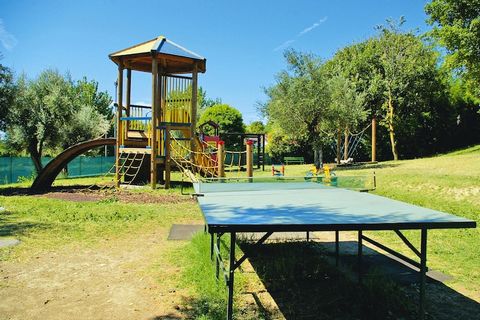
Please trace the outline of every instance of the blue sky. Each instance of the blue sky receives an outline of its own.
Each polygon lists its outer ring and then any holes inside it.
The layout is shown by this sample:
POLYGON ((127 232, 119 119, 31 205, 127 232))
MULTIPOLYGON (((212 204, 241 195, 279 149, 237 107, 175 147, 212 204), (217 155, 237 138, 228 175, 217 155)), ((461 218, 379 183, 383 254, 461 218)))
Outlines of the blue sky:
MULTIPOLYGON (((275 83, 275 73, 285 68, 283 51, 288 48, 314 53, 325 59, 330 57, 340 48, 367 38, 375 33, 374 27, 390 17, 398 19, 402 15, 408 19, 404 29, 417 29, 421 32, 428 30, 424 8, 426 1, 385 0, 381 1, 259 1, 114 1, 108 0, 86 1, 49 1, 1 0, 0 5, 0 50, 3 56, 1 63, 10 67, 18 74, 24 72, 31 78, 47 68, 55 68, 62 72, 69 72, 75 80, 84 76, 98 81, 101 89, 109 91, 113 97, 116 66, 107 58, 108 54, 135 44, 163 35, 177 43, 207 58, 207 72, 199 76, 199 83, 211 98, 218 98, 242 111, 246 123, 260 118, 256 110, 257 102, 266 100, 262 89, 275 83)), ((149 103, 151 98, 148 73, 133 73, 132 101, 149 103)))

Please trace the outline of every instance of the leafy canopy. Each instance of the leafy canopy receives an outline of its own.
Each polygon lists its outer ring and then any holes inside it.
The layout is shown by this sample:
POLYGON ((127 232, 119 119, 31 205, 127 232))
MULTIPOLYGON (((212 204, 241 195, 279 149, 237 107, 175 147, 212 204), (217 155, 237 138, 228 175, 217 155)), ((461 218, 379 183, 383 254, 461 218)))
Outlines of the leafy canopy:
MULTIPOLYGON (((206 109, 202 114, 198 123, 199 126, 209 121, 213 121, 219 125, 219 133, 225 141, 227 147, 237 148, 241 148, 241 142, 237 137, 222 136, 223 133, 243 133, 245 132, 242 114, 238 110, 231 106, 227 104, 216 104, 206 109)), ((205 126, 205 133, 209 135, 214 135, 214 130, 209 126, 205 126)))
POLYGON ((109 121, 106 116, 111 113, 109 107, 111 100, 107 93, 98 93, 98 86, 96 82, 83 79, 75 84, 69 75, 62 75, 57 70, 44 70, 35 80, 28 80, 24 74, 19 78, 16 84, 16 96, 8 111, 6 118, 7 143, 14 149, 19 151, 26 150, 30 155, 38 173, 42 169, 41 158, 46 148, 54 152, 65 148, 78 142, 95 138, 106 133, 109 128, 109 121))
POLYGON ((462 74, 475 83, 475 90, 478 98, 480 98, 480 59, 480 0, 433 0, 425 6, 426 13, 430 16, 428 21, 433 27, 431 34, 439 43, 447 49, 448 53, 445 62, 448 67, 462 74))
POLYGON ((16 87, 14 82, 13 75, 10 69, 0 64, 0 130, 4 131, 6 128, 7 120, 7 116, 10 108, 14 100, 16 87))

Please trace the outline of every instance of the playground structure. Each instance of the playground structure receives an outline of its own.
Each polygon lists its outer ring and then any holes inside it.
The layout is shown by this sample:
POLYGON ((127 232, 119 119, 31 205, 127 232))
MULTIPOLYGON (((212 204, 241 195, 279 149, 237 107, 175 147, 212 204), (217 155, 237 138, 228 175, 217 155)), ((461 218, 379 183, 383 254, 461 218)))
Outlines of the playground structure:
POLYGON ((248 140, 253 141, 255 153, 257 154, 256 160, 254 164, 258 169, 262 168, 262 171, 265 171, 265 141, 266 143, 265 133, 235 133, 225 132, 220 134, 220 138, 233 137, 238 137, 242 141, 246 141, 248 140))
POLYGON ((196 161, 204 163, 210 160, 194 157, 194 152, 201 148, 201 144, 195 134, 198 79, 198 73, 206 72, 206 59, 184 48, 162 36, 113 53, 108 56, 118 67, 118 84, 116 117, 117 121, 115 186, 119 186, 122 180, 120 154, 125 153, 144 153, 147 159, 139 169, 138 182, 144 182, 149 181, 152 188, 156 187, 157 182, 163 182, 167 189, 170 185, 170 175, 172 167, 176 162, 171 158, 179 156, 172 153, 172 144, 178 144, 190 151, 190 157, 196 161), (135 105, 131 104, 131 93, 132 71, 150 72, 152 76, 152 106, 135 105), (124 73, 126 69, 126 83, 124 96, 124 73))
POLYGON ((272 176, 285 176, 285 165, 283 164, 278 165, 272 164, 271 170, 272 172, 272 176))
POLYGON ((112 138, 96 139, 80 143, 67 149, 50 162, 38 176, 32 185, 32 190, 37 191, 48 189, 61 171, 74 158, 94 148, 107 145, 115 145, 114 183, 117 188, 123 183, 130 184, 143 184, 148 183, 155 189, 158 182, 163 183, 166 189, 170 187, 171 171, 176 169, 189 174, 198 174, 205 177, 224 177, 226 156, 233 160, 228 166, 243 170, 242 159, 246 159, 246 174, 252 177, 252 142, 248 140, 246 151, 233 152, 224 150, 223 144, 217 135, 217 140, 207 141, 203 140, 196 133, 198 74, 206 72, 206 59, 161 36, 150 40, 110 54, 109 57, 118 67, 116 114, 116 136, 112 138), (152 74, 152 106, 131 104, 132 82, 132 71, 148 72, 152 74), (233 163, 236 158, 239 163, 233 163))
POLYGON ((65 150, 47 164, 34 181, 31 187, 32 191, 42 191, 50 187, 57 176, 68 163, 76 157, 90 150, 101 146, 110 145, 115 145, 116 139, 114 138, 104 138, 100 139, 96 139, 83 142, 70 147, 65 150))
POLYGON ((149 161, 145 161, 138 169, 139 173, 134 175, 128 183, 144 183, 149 181, 152 188, 156 188, 157 182, 163 183, 166 189, 170 187, 171 171, 177 169, 184 173, 197 174, 206 177, 222 177, 224 173, 224 157, 229 151, 225 151, 219 138, 207 141, 196 133, 198 74, 206 72, 206 59, 184 48, 162 36, 108 55, 118 67, 117 120, 115 185, 118 187, 122 181, 122 165, 120 154, 143 153, 149 161), (152 73, 152 106, 131 105, 131 90, 132 70, 152 73), (124 72, 126 68, 126 75, 125 102, 124 99, 124 72))

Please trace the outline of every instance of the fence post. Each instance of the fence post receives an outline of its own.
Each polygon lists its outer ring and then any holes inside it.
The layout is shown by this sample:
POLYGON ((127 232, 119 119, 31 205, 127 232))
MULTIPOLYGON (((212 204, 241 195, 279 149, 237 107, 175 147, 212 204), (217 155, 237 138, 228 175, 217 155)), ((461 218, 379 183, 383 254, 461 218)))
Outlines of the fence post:
POLYGON ((247 140, 246 153, 246 159, 247 173, 247 177, 253 177, 253 141, 251 140, 247 140))
POLYGON ((221 178, 225 176, 224 169, 224 141, 220 140, 218 143, 217 159, 218 171, 218 177, 221 178))

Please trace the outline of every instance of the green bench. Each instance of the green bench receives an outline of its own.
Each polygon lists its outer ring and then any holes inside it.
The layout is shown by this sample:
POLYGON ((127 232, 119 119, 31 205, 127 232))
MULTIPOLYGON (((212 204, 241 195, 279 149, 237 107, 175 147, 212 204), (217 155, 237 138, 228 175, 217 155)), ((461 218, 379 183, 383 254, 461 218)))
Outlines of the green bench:
POLYGON ((284 157, 284 163, 288 165, 289 164, 305 164, 304 157, 284 157))

